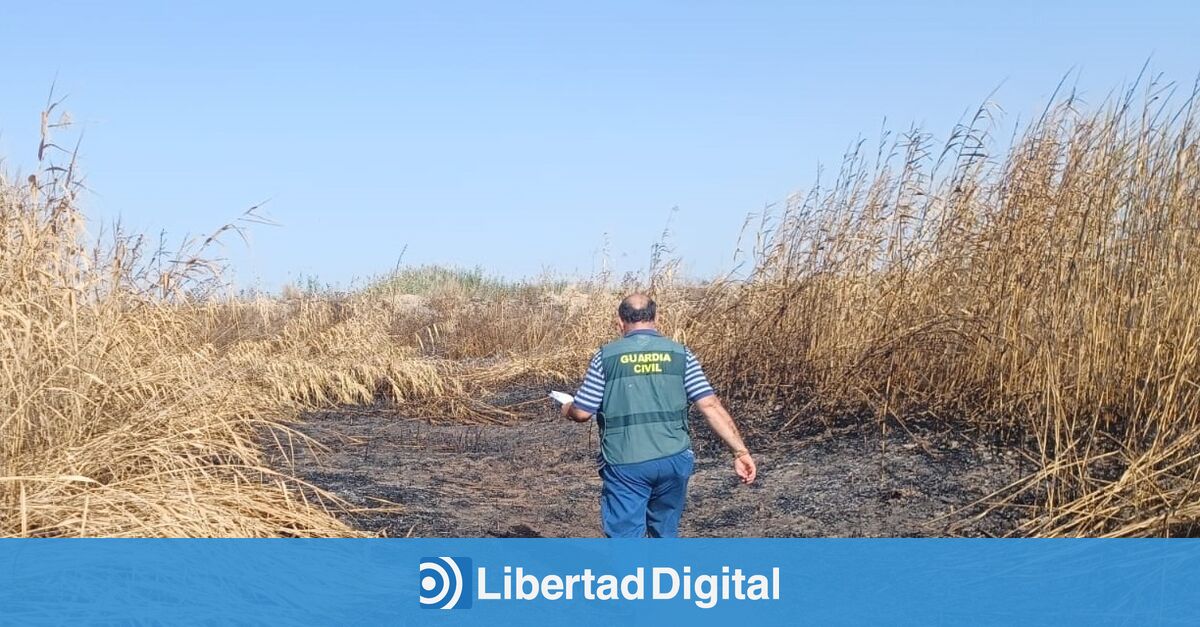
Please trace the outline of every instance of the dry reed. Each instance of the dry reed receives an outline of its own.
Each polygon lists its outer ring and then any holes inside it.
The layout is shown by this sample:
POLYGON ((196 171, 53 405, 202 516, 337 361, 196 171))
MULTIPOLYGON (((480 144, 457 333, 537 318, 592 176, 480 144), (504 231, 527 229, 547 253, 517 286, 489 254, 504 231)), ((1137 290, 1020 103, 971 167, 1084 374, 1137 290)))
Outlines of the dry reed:
POLYGON ((1189 533, 1200 512, 1195 483, 1200 474, 1200 307, 1200 158, 1194 92, 1172 105, 1173 86, 1149 82, 1088 113, 1073 94, 1060 99, 1026 129, 999 160, 989 155, 992 108, 982 108, 971 122, 958 128, 940 151, 923 132, 913 131, 869 154, 862 143, 848 155, 834 182, 792 198, 781 215, 760 234, 755 267, 748 282, 714 285, 683 327, 703 350, 725 386, 752 395, 867 406, 879 416, 900 419, 930 415, 952 424, 959 420, 1008 437, 1010 444, 1031 450, 1043 470, 998 499, 1033 501, 1038 509, 1019 532, 1046 535, 1128 535, 1189 533))
POLYGON ((334 497, 273 471, 265 450, 288 451, 300 437, 285 424, 311 407, 389 402, 435 420, 511 422, 519 413, 480 400, 515 381, 573 381, 596 346, 611 334, 613 296, 640 283, 652 288, 663 306, 665 327, 697 349, 726 395, 841 411, 868 409, 882 420, 927 419, 989 431, 1036 460, 1041 470, 993 499, 1033 507, 1019 533, 1035 535, 1161 535, 1191 533, 1200 518, 1200 309, 1200 167, 1194 93, 1173 105, 1169 87, 1151 81, 1088 113, 1073 94, 1059 99, 995 156, 990 106, 983 108, 939 147, 921 130, 852 149, 832 181, 795 196, 757 231, 749 276, 697 284, 676 281, 669 246, 655 247, 651 276, 617 287, 604 275, 587 284, 509 285, 445 271, 388 277, 357 293, 238 299, 221 296, 202 241, 178 252, 146 254, 136 238, 118 237, 104 250, 83 246, 73 162, 53 165, 54 144, 43 141, 43 169, 28 182, 0 184, 0 535, 342 535, 354 533, 329 514, 341 505, 334 497))

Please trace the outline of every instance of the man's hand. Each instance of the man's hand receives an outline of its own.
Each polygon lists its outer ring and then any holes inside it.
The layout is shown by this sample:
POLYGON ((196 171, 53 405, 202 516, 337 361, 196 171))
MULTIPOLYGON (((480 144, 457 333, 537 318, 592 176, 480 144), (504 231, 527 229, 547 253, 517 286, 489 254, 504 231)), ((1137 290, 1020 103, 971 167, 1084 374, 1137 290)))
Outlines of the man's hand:
POLYGON ((579 409, 576 409, 573 402, 561 405, 559 412, 561 417, 570 419, 576 422, 587 422, 592 416, 592 414, 579 409))
POLYGON ((756 464, 749 452, 745 452, 734 459, 734 468, 735 472, 741 479, 743 484, 749 484, 753 483, 756 477, 756 464))

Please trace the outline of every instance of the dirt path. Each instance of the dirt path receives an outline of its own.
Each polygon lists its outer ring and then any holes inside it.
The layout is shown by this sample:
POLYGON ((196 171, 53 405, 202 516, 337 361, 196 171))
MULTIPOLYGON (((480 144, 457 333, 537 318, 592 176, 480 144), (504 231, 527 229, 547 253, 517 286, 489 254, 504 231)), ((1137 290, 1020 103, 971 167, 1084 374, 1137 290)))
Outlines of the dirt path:
MULTIPOLYGON (((595 469, 596 431, 594 425, 580 425, 556 418, 548 408, 514 426, 430 425, 428 421, 400 416, 386 408, 354 409, 310 414, 299 428, 331 449, 320 456, 297 450, 294 473, 368 510, 354 514, 351 522, 361 529, 390 536, 475 537, 598 537, 598 498, 600 482, 595 469)), ((747 488, 736 483, 726 455, 701 420, 693 420, 697 469, 692 481, 681 532, 688 536, 880 536, 1001 535, 1017 524, 1011 513, 996 513, 965 526, 951 526, 951 520, 932 521, 939 516, 982 497, 1018 478, 1021 470, 1015 454, 971 443, 953 435, 921 436, 929 442, 923 446, 899 429, 885 437, 872 425, 852 425, 804 438, 787 437, 774 442, 761 433, 748 435, 760 467, 760 480, 747 488)))

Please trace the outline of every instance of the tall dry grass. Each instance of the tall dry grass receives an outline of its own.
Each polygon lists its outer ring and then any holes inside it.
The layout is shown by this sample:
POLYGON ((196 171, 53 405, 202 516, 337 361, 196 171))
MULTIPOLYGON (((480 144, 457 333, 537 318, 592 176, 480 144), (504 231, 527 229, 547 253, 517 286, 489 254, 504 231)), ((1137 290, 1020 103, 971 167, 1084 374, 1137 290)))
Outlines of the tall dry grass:
POLYGON ((216 347, 198 340, 214 326, 213 308, 196 302, 212 285, 210 272, 194 246, 170 254, 147 252, 136 239, 115 236, 112 246, 88 246, 75 198, 79 189, 72 153, 60 165, 52 158, 60 153, 50 138, 54 105, 44 114, 40 169, 23 181, 0 180, 0 410, 0 535, 39 536, 211 536, 346 535, 350 530, 326 513, 322 494, 274 471, 265 461, 259 439, 269 433, 286 439, 291 432, 271 420, 279 405, 257 385, 238 376, 216 347))
POLYGON ((241 300, 226 297, 210 254, 211 244, 241 228, 237 222, 175 250, 149 249, 143 238, 116 233, 97 246, 85 234, 76 196, 80 189, 73 154, 57 148, 50 135, 65 123, 53 119, 55 104, 44 115, 38 172, 22 181, 0 181, 0 536, 332 536, 355 534, 331 514, 347 504, 278 470, 296 446, 317 446, 287 426, 305 409, 382 400, 410 404, 414 411, 468 420, 508 420, 513 414, 475 400, 476 387, 453 361, 423 354, 410 332, 427 324, 401 304, 370 298, 349 299, 241 300))
POLYGON ((991 154, 991 108, 983 108, 939 147, 924 132, 912 131, 871 150, 863 143, 850 152, 833 181, 791 198, 782 213, 759 233, 755 269, 747 282, 715 285, 682 326, 708 357, 723 386, 749 395, 866 406, 882 417, 932 416, 982 427, 1031 450, 1042 471, 996 498, 1036 504, 1037 510, 1020 532, 1050 535, 1126 535, 1191 533, 1200 517, 1200 344, 1200 167, 1194 91, 1179 98, 1173 86, 1153 83, 1129 91, 1090 112, 1073 94, 1056 101, 1000 154, 991 154))
MULTIPOLYGON (((408 414, 444 420, 509 423, 521 412, 487 403, 488 394, 518 382, 576 380, 593 349, 612 335, 615 297, 639 284, 655 291, 668 332, 696 347, 722 394, 819 412, 869 410, 881 418, 985 430, 1029 455, 1041 470, 989 500, 1019 504, 1030 512, 1018 533, 1044 535, 1149 535, 1194 533, 1200 518, 1200 368, 1196 337, 1200 334, 1200 176, 1194 97, 1152 82, 1092 109, 1067 94, 998 151, 988 106, 939 145, 922 130, 855 146, 831 180, 795 196, 755 233, 748 277, 699 283, 674 280, 670 247, 656 246, 650 275, 616 285, 605 275, 583 284, 510 284, 475 273, 425 269, 399 271, 354 294, 293 291, 281 298, 234 299, 224 295, 202 240, 179 251, 150 250, 129 236, 97 249, 84 243, 73 160, 44 140, 42 168, 32 180, 0 183, 0 535, 342 535, 354 533, 330 515, 345 504, 280 472, 273 458, 308 443, 287 425, 311 407, 388 402, 408 414)), ((783 424, 811 419, 802 411, 783 424)))

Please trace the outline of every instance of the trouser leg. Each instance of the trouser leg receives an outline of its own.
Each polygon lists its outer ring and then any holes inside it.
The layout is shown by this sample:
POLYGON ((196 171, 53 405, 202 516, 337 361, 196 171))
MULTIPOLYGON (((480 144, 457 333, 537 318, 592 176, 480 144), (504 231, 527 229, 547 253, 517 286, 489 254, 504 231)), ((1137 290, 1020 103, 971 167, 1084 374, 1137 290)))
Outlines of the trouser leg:
POLYGON ((690 449, 675 455, 658 461, 659 469, 657 480, 654 482, 647 506, 646 520, 648 536, 658 538, 669 538, 678 537, 678 528, 682 514, 685 508, 687 487, 694 465, 694 455, 690 449))
POLYGON ((604 464, 599 471, 603 482, 601 497, 601 514, 603 533, 610 538, 640 538, 646 535, 647 507, 652 491, 651 485, 641 468, 642 464, 635 464, 615 466, 610 464, 604 464))

